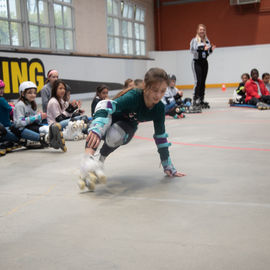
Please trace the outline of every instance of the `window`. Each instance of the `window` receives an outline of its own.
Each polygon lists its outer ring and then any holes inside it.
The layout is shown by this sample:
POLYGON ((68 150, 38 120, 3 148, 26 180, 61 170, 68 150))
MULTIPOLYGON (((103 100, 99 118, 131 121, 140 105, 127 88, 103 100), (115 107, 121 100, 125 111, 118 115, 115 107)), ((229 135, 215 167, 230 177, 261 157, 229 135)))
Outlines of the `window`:
POLYGON ((38 0, 28 0, 27 3, 28 26, 29 30, 29 47, 36 48, 51 48, 50 30, 48 4, 46 1, 38 0))
POLYGON ((69 5, 64 5, 59 1, 54 1, 54 17, 55 21, 56 37, 56 47, 57 49, 66 50, 73 50, 73 40, 74 32, 72 20, 72 7, 70 6, 71 2, 71 0, 62 0, 62 2, 69 3, 69 5))
POLYGON ((22 24, 20 0, 0 0, 0 45, 23 46, 22 24))
POLYGON ((0 46, 15 46, 29 48, 47 49, 61 51, 70 51, 74 50, 74 37, 73 14, 72 0, 0 0, 0 46))
POLYGON ((140 7, 129 1, 111 0, 107 0, 107 28, 108 46, 108 50, 109 54, 114 54, 135 55, 140 56, 146 54, 146 50, 145 19, 145 10, 141 7, 140 7))

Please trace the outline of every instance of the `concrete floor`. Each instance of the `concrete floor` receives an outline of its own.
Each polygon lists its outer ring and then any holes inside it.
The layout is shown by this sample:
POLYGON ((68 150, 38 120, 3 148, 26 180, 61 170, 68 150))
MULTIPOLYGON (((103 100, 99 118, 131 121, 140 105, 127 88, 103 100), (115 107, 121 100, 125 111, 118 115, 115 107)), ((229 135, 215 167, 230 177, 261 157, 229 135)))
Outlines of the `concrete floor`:
MULTIPOLYGON (((0 158, 0 269, 121 269, 172 269, 191 270, 196 269, 219 270, 237 269, 268 270, 270 263, 270 188, 269 178, 270 146, 270 111, 259 111, 254 109, 228 108, 227 101, 232 94, 232 88, 225 91, 209 89, 206 97, 213 107, 202 114, 187 115, 185 119, 175 120, 171 118, 166 120, 167 131, 173 144, 170 150, 173 162, 180 171, 186 173, 186 177, 175 179, 165 178, 159 165, 159 159, 154 143, 140 138, 134 138, 129 145, 120 148, 108 158, 106 165, 108 184, 99 186, 95 193, 86 192, 81 193, 76 186, 79 163, 85 142, 67 142, 68 152, 64 153, 53 149, 35 150, 20 150, 0 158)), ((152 138, 153 132, 152 123, 142 123, 136 135, 146 138, 152 138)), ((83 102, 90 109, 90 102, 83 102)), ((185 95, 192 95, 189 90, 185 95)))

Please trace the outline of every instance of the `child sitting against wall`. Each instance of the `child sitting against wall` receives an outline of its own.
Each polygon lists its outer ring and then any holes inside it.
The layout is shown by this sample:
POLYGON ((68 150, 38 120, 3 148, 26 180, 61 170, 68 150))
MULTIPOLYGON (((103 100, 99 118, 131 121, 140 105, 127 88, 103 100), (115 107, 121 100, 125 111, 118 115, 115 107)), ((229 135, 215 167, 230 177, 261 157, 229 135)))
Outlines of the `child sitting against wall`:
POLYGON ((259 73, 257 69, 252 69, 251 72, 251 79, 246 82, 245 86, 246 92, 246 96, 245 100, 248 104, 257 106, 258 108, 266 106, 270 104, 270 94, 265 85, 263 81, 259 79, 259 73))
POLYGON ((269 73, 265 73, 262 75, 262 79, 265 85, 265 86, 270 93, 270 83, 269 82, 270 78, 270 74, 269 73))
POLYGON ((96 90, 96 94, 92 102, 91 107, 91 113, 93 117, 95 110, 97 104, 102 100, 108 99, 108 92, 109 90, 107 86, 103 84, 99 86, 98 86, 96 90))
POLYGON ((67 150, 65 144, 65 140, 62 138, 61 127, 59 124, 52 124, 49 126, 41 124, 42 120, 47 118, 47 114, 43 112, 37 112, 37 105, 35 101, 37 93, 37 86, 33 82, 29 81, 24 81, 19 87, 20 98, 16 104, 14 110, 14 127, 12 131, 19 137, 33 141, 39 141, 43 147, 52 147, 56 149, 61 148, 65 153, 67 150))
POLYGON ((57 79, 58 81, 59 74, 57 70, 51 69, 53 70, 49 70, 47 74, 47 78, 46 83, 43 87, 40 92, 41 93, 42 103, 42 108, 43 112, 47 113, 47 109, 48 103, 51 97, 51 92, 53 84, 57 79))
POLYGON ((134 88, 140 89, 144 89, 144 83, 142 79, 136 79, 134 82, 135 87, 134 88))
POLYGON ((78 134, 78 130, 82 128, 78 125, 69 125, 70 120, 75 121, 81 120, 84 122, 88 123, 88 116, 83 116, 84 110, 81 110, 81 102, 75 100, 69 103, 67 100, 66 84, 61 80, 58 80, 54 82, 52 90, 52 96, 48 104, 47 111, 47 119, 49 124, 58 123, 63 131, 64 128, 72 128, 72 131, 65 131, 64 134, 69 134, 69 139, 71 139, 72 135, 71 133, 78 134))
POLYGON ((165 106, 165 114, 172 116, 175 118, 183 118, 183 110, 181 109, 183 92, 179 90, 175 87, 176 81, 176 76, 174 75, 169 75, 169 84, 166 90, 165 94, 161 100, 165 106))
POLYGON ((10 152, 15 149, 18 148, 18 144, 19 139, 12 133, 10 129, 11 125, 10 114, 12 111, 12 107, 3 96, 4 94, 5 83, 1 80, 0 81, 0 154, 1 156, 6 154, 6 153, 10 152))
POLYGON ((245 86, 246 82, 250 79, 250 77, 248 73, 245 73, 241 75, 241 78, 242 82, 238 84, 240 85, 238 87, 235 91, 234 89, 233 97, 234 98, 229 100, 229 104, 243 104, 245 103, 246 93, 245 86))
POLYGON ((133 80, 129 78, 130 79, 127 79, 124 83, 124 89, 123 90, 129 89, 133 89, 135 87, 134 82, 133 80))

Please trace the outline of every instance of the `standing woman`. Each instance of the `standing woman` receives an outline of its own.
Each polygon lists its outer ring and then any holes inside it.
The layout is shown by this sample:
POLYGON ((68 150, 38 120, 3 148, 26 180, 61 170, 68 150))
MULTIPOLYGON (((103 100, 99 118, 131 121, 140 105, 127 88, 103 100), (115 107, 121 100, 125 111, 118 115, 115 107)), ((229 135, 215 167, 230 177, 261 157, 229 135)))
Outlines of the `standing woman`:
POLYGON ((205 83, 208 71, 208 63, 207 58, 211 52, 212 53, 216 46, 215 45, 211 45, 209 39, 207 38, 205 25, 199 24, 197 29, 197 33, 196 37, 191 40, 190 45, 190 50, 193 55, 192 66, 195 82, 194 96, 193 100, 194 106, 200 106, 203 108, 210 108, 209 103, 204 101, 205 89, 205 83))

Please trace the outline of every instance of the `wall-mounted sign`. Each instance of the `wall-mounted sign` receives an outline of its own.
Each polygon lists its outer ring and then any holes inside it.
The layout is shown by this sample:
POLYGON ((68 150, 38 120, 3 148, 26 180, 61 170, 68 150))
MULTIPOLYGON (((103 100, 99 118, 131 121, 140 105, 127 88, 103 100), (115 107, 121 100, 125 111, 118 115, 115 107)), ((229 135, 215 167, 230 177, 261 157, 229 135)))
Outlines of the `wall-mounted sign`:
POLYGON ((30 81, 34 82, 37 86, 38 93, 44 85, 45 77, 44 70, 45 72, 44 66, 41 60, 36 58, 29 60, 25 58, 14 58, 0 57, 0 79, 4 80, 5 86, 5 93, 12 95, 19 93, 19 85, 24 81, 30 81))

